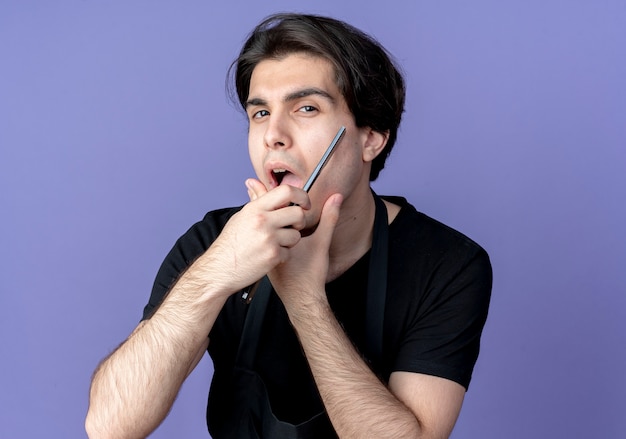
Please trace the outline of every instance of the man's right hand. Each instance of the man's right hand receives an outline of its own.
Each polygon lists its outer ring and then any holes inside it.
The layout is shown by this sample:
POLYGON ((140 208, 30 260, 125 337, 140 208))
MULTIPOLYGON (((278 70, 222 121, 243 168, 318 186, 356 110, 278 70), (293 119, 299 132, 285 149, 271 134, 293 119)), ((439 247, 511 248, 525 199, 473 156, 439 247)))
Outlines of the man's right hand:
POLYGON ((288 249, 296 245, 301 239, 300 231, 306 227, 305 211, 310 209, 310 198, 302 189, 286 185, 280 186, 268 191, 260 181, 250 178, 246 183, 251 201, 230 219, 219 236, 207 252, 207 262, 219 266, 220 278, 214 280, 225 286, 223 290, 232 292, 240 290, 260 279, 288 257, 288 249))

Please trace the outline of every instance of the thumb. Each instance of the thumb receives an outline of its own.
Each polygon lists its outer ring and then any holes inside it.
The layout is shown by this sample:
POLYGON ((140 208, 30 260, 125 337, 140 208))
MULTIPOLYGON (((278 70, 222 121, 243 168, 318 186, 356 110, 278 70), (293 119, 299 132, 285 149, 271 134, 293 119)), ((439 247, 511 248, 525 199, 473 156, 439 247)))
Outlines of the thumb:
POLYGON ((246 186, 248 194, 251 202, 257 199, 261 196, 264 195, 267 191, 266 187, 258 180, 251 178, 245 181, 246 186))
POLYGON ((335 194, 328 198, 323 207, 319 223, 315 233, 320 235, 326 239, 325 243, 329 248, 335 227, 339 218, 343 198, 341 194, 335 194))

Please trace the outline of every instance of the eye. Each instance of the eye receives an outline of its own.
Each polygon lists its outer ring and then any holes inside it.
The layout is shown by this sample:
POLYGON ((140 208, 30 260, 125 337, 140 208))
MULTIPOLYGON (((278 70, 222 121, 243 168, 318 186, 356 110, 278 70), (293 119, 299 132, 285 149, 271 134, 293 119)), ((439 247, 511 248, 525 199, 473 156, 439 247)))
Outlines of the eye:
POLYGON ((306 105, 299 108, 298 111, 305 113, 311 113, 317 111, 317 108, 313 106, 309 105, 306 105))
POLYGON ((259 119, 261 118, 269 115, 269 112, 266 110, 260 110, 258 111, 253 113, 252 116, 253 119, 259 119))

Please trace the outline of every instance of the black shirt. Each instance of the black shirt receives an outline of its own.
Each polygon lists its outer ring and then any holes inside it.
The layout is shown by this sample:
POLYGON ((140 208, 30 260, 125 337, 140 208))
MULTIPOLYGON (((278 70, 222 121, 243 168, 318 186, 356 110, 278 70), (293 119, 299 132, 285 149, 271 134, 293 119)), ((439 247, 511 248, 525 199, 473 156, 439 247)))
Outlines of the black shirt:
MULTIPOLYGON (((389 228, 388 279, 383 338, 383 363, 375 373, 385 382, 393 371, 407 371, 443 377, 468 387, 479 350, 480 336, 487 316, 492 282, 491 266, 487 253, 466 236, 417 211, 404 198, 384 197, 402 208, 389 228)), ((269 301, 257 355, 257 371, 266 384, 274 412, 280 419, 296 424, 321 411, 323 407, 305 358, 280 300, 273 293, 269 301)), ((179 239, 164 261, 157 275, 150 300, 144 310, 144 318, 148 318, 181 273, 210 246, 227 221, 239 208, 211 211, 179 239)), ((222 384, 227 382, 233 368, 247 307, 236 293, 225 304, 210 334, 209 352, 213 360, 215 372, 211 389, 209 409, 214 417, 223 405, 218 401, 229 392, 222 384)), ((341 276, 327 285, 327 297, 337 318, 357 349, 364 346, 365 298, 369 254, 367 254, 341 276)))

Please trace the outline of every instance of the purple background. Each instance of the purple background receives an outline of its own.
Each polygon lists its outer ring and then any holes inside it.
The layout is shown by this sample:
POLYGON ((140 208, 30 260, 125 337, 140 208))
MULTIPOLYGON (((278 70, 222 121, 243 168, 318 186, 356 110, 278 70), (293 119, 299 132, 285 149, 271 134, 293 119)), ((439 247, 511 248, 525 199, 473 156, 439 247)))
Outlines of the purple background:
MULTIPOLYGON (((626 188, 626 5, 623 1, 523 1, 377 2, 321 0, 315 2, 273 1, 271 7, 258 2, 160 1, 1 1, 0 6, 0 291, 0 438, 82 438, 90 376, 98 361, 124 339, 138 322, 160 262, 178 236, 210 209, 245 202, 244 178, 251 175, 246 148, 246 124, 223 91, 226 71, 248 31, 265 15, 282 9, 328 14, 345 19, 376 36, 400 61, 408 78, 408 104, 397 147, 375 188, 382 194, 403 194, 424 212, 470 235, 491 253, 495 276, 491 313, 484 334, 483 350, 453 438, 617 438, 626 432, 626 250, 624 193, 626 188)), ((204 412, 211 365, 206 357, 184 386, 169 418, 153 437, 206 438, 204 412)))

